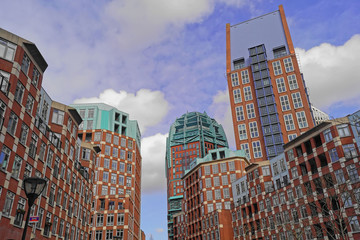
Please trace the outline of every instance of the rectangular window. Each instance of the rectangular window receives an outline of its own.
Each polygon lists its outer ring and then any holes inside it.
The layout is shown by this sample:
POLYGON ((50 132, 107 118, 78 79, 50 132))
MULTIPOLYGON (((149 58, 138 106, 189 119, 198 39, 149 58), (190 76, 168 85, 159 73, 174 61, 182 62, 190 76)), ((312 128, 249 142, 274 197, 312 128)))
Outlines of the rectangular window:
POLYGON ((260 141, 255 141, 257 142, 252 142, 252 143, 254 158, 260 158, 262 157, 262 153, 260 143, 260 141))
POLYGON ((288 131, 295 130, 295 127, 292 114, 285 114, 284 116, 284 120, 287 132, 288 131))
POLYGON ((23 59, 22 61, 21 70, 27 75, 30 64, 30 60, 28 56, 26 56, 28 55, 24 53, 23 59))
POLYGON ((15 194, 9 191, 8 191, 6 195, 6 197, 2 212, 4 216, 10 216, 14 200, 15 196, 15 194))
POLYGON ((239 106, 235 108, 236 115, 237 121, 241 121, 245 120, 243 108, 243 106, 239 106))
POLYGON ((237 89, 233 90, 234 99, 234 103, 236 104, 241 102, 241 100, 242 102, 241 93, 240 89, 237 89))
POLYGON ((276 78, 277 90, 278 88, 278 93, 281 93, 286 91, 286 87, 285 85, 284 78, 282 77, 277 79, 276 78))
POLYGON ((304 128, 308 127, 308 124, 306 119, 305 112, 303 111, 299 112, 296 112, 297 119, 299 128, 304 128))
MULTIPOLYGON (((6 95, 7 95, 9 90, 10 84, 9 85, 10 74, 6 72, 4 72, 0 70, 0 90, 6 95)), ((0 41, 1 43, 1 39, 0 41)))
POLYGON ((228 180, 228 176, 227 175, 223 175, 222 177, 221 175, 222 181, 222 185, 228 185, 229 184, 228 180))
POLYGON ((291 58, 287 58, 283 60, 285 68, 286 73, 287 72, 291 72, 294 71, 293 62, 292 64, 292 60, 291 58))
POLYGON ((12 170, 11 175, 12 177, 17 178, 19 177, 21 167, 22 163, 22 158, 17 155, 16 154, 14 161, 12 170))
POLYGON ((221 172, 227 172, 227 164, 226 163, 222 163, 221 162, 220 167, 221 172))
POLYGON ((10 61, 13 61, 16 49, 16 45, 12 43, 0 38, 0 58, 4 58, 10 61))
POLYGON ((282 74, 282 70, 281 66, 280 61, 276 61, 272 63, 274 74, 276 76, 282 74))
POLYGON ((238 125, 239 136, 240 140, 244 140, 247 139, 246 125, 245 124, 242 124, 238 125))
POLYGON ((340 124, 342 125, 337 125, 337 129, 340 137, 346 137, 351 135, 347 124, 340 124))
POLYGON ((64 112, 57 109, 54 109, 53 112, 52 119, 52 123, 58 124, 61 125, 63 124, 64 116, 64 112))
POLYGON ((247 155, 248 158, 250 158, 250 153, 249 144, 248 143, 245 143, 241 144, 241 149, 244 150, 247 155))
POLYGON ((239 84, 238 73, 232 73, 231 76, 231 80, 233 88, 234 86, 238 86, 239 84))
POLYGON ((32 82, 32 83, 36 88, 40 77, 40 74, 36 67, 34 65, 33 69, 32 82))
POLYGON ((206 192, 207 200, 208 201, 212 201, 213 199, 212 191, 210 190, 206 192))
POLYGON ((252 102, 251 104, 247 104, 246 106, 247 112, 247 117, 248 119, 255 118, 256 116, 255 112, 254 105, 252 102))
POLYGON ((29 128, 26 124, 22 123, 24 124, 22 125, 20 135, 19 142, 24 145, 26 144, 27 136, 28 136, 29 128))
POLYGON ((15 134, 18 121, 18 118, 15 113, 11 112, 10 115, 7 128, 7 132, 12 135, 14 135, 15 134))
POLYGON ((241 70, 241 75, 243 85, 244 84, 246 84, 250 82, 249 77, 248 70, 243 70, 242 72, 241 70))
POLYGON ((359 181, 359 176, 356 166, 355 168, 355 164, 351 164, 346 167, 348 172, 349 180, 352 182, 350 183, 355 183, 359 181))
POLYGON ((298 86, 296 76, 294 73, 293 75, 291 75, 287 76, 289 86, 290 90, 298 89, 298 86))
POLYGON ((22 102, 23 96, 25 91, 25 87, 22 85, 20 81, 18 81, 17 84, 14 96, 14 98, 20 105, 22 102))
POLYGON ((258 132, 257 123, 255 120, 254 122, 250 122, 249 125, 250 130, 251 138, 254 138, 259 136, 258 132))
POLYGON ((253 99, 252 97, 251 88, 252 87, 248 86, 243 88, 245 101, 248 101, 253 99))
POLYGON ((33 97, 32 97, 29 93, 28 96, 25 108, 26 112, 27 112, 31 115, 33 110, 34 102, 35 101, 33 97))
POLYGON ((303 107, 303 105, 301 97, 300 92, 295 92, 297 93, 293 93, 291 94, 294 106, 295 109, 303 107))
POLYGON ((329 152, 330 158, 332 162, 335 162, 339 160, 338 154, 336 148, 332 148, 334 149, 330 149, 329 152))
POLYGON ((286 95, 282 95, 284 96, 280 96, 280 101, 282 109, 282 111, 286 111, 291 109, 289 102, 288 96, 286 95))
POLYGON ((344 144, 343 147, 344 154, 346 159, 351 159, 357 157, 357 152, 354 144, 344 144))
POLYGON ((345 183, 345 179, 344 174, 342 169, 338 169, 340 170, 336 170, 335 173, 336 179, 338 184, 342 184, 345 183))

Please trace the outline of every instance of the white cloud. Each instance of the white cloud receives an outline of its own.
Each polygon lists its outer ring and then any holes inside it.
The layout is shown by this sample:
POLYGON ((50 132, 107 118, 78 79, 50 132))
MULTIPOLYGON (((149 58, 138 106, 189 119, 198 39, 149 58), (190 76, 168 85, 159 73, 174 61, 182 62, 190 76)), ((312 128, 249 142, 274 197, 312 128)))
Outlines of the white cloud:
POLYGON ((147 192, 164 191, 166 188, 165 163, 166 143, 167 134, 162 134, 158 133, 158 134, 148 137, 142 138, 142 150, 141 148, 142 156, 142 192, 147 192))
POLYGON ((137 120, 141 131, 143 134, 147 128, 153 126, 161 122, 162 120, 167 114, 169 110, 169 103, 165 100, 163 92, 157 91, 152 91, 148 89, 141 89, 134 94, 123 91, 116 92, 116 91, 112 89, 108 89, 100 93, 99 97, 86 98, 76 99, 73 103, 105 103, 115 107, 129 114, 131 119, 137 120))
POLYGON ((111 25, 108 33, 116 38, 122 48, 128 49, 139 48, 141 49, 167 37, 172 36, 186 24, 191 23, 198 22, 213 11, 214 7, 213 0, 198 0, 196 1, 190 0, 112 0, 105 8, 105 21, 111 25))
POLYGON ((209 108, 210 112, 212 113, 213 117, 218 123, 222 124, 223 127, 227 137, 228 143, 230 148, 235 149, 237 149, 236 148, 233 125, 231 111, 229 97, 228 90, 223 90, 225 91, 218 91, 216 95, 214 96, 213 97, 213 101, 209 108))
POLYGON ((331 105, 340 103, 345 105, 358 106, 360 105, 359 87, 360 88, 358 69, 360 60, 360 35, 355 35, 341 46, 336 46, 326 43, 320 45, 312 48, 307 51, 303 49, 296 49, 296 52, 299 54, 305 81, 310 90, 310 101, 313 102, 315 106, 322 108, 326 111, 331 105))

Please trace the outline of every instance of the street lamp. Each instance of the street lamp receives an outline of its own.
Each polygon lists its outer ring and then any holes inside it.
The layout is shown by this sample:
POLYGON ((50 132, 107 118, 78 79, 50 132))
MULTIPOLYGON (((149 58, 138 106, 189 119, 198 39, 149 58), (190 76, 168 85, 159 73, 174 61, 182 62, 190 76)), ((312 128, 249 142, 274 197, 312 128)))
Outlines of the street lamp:
POLYGON ((25 226, 23 231, 22 240, 25 240, 26 233, 30 215, 30 210, 34 203, 34 202, 38 196, 42 193, 46 185, 46 180, 41 178, 33 177, 29 178, 24 179, 23 184, 26 196, 27 196, 28 200, 28 205, 29 207, 28 212, 26 218, 25 226))

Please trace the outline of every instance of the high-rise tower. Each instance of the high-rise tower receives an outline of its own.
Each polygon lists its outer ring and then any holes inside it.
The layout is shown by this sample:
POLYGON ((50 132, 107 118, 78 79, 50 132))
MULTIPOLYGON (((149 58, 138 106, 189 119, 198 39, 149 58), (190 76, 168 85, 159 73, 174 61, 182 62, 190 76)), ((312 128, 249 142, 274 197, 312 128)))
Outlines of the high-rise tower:
MULTIPOLYGON (((115 235, 123 239, 141 239, 140 220, 141 188, 141 164, 142 160, 140 152, 140 140, 141 136, 136 120, 129 120, 129 115, 115 108, 105 104, 99 103, 96 104, 76 104, 72 105, 79 113, 84 122, 79 127, 79 138, 86 142, 89 142, 100 147, 101 151, 95 163, 94 199, 92 212, 94 221, 90 234, 95 239, 112 239, 115 235)), ((82 152, 82 156, 88 153, 82 152)))
POLYGON ((258 17, 232 26, 226 24, 226 56, 227 76, 234 129, 237 149, 243 149, 247 151, 253 161, 259 161, 263 159, 269 159, 278 155, 283 152, 283 144, 288 142, 314 126, 314 122, 306 86, 299 66, 282 6, 279 6, 279 10, 258 17))
POLYGON ((191 112, 183 115, 174 122, 170 127, 169 136, 167 139, 166 156, 166 168, 165 166, 167 181, 168 211, 168 233, 169 239, 173 239, 173 215, 181 210, 181 201, 183 197, 183 187, 181 178, 185 170, 188 170, 192 161, 198 157, 202 158, 207 154, 209 150, 228 146, 226 136, 221 125, 211 118, 205 113, 191 112))

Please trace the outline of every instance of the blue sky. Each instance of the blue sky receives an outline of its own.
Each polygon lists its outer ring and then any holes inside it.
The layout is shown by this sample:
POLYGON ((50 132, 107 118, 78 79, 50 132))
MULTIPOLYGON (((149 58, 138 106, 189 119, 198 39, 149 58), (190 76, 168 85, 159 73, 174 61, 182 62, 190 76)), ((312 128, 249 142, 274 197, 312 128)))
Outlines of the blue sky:
POLYGON ((316 106, 336 118, 359 110, 360 103, 358 66, 360 61, 360 10, 359 0, 337 1, 318 1, 310 0, 298 1, 232 0, 92 0, 35 1, 3 0, 0 27, 36 43, 49 65, 45 74, 43 86, 54 100, 68 104, 76 102, 107 102, 130 114, 131 118, 138 120, 143 134, 142 146, 143 166, 142 227, 149 238, 152 234, 154 239, 166 239, 166 201, 164 167, 165 141, 170 124, 179 116, 188 111, 204 111, 222 123, 226 131, 230 145, 234 147, 225 73, 225 23, 235 24, 278 9, 278 4, 283 4, 296 50, 299 55, 305 80, 310 92, 310 100, 316 106))

